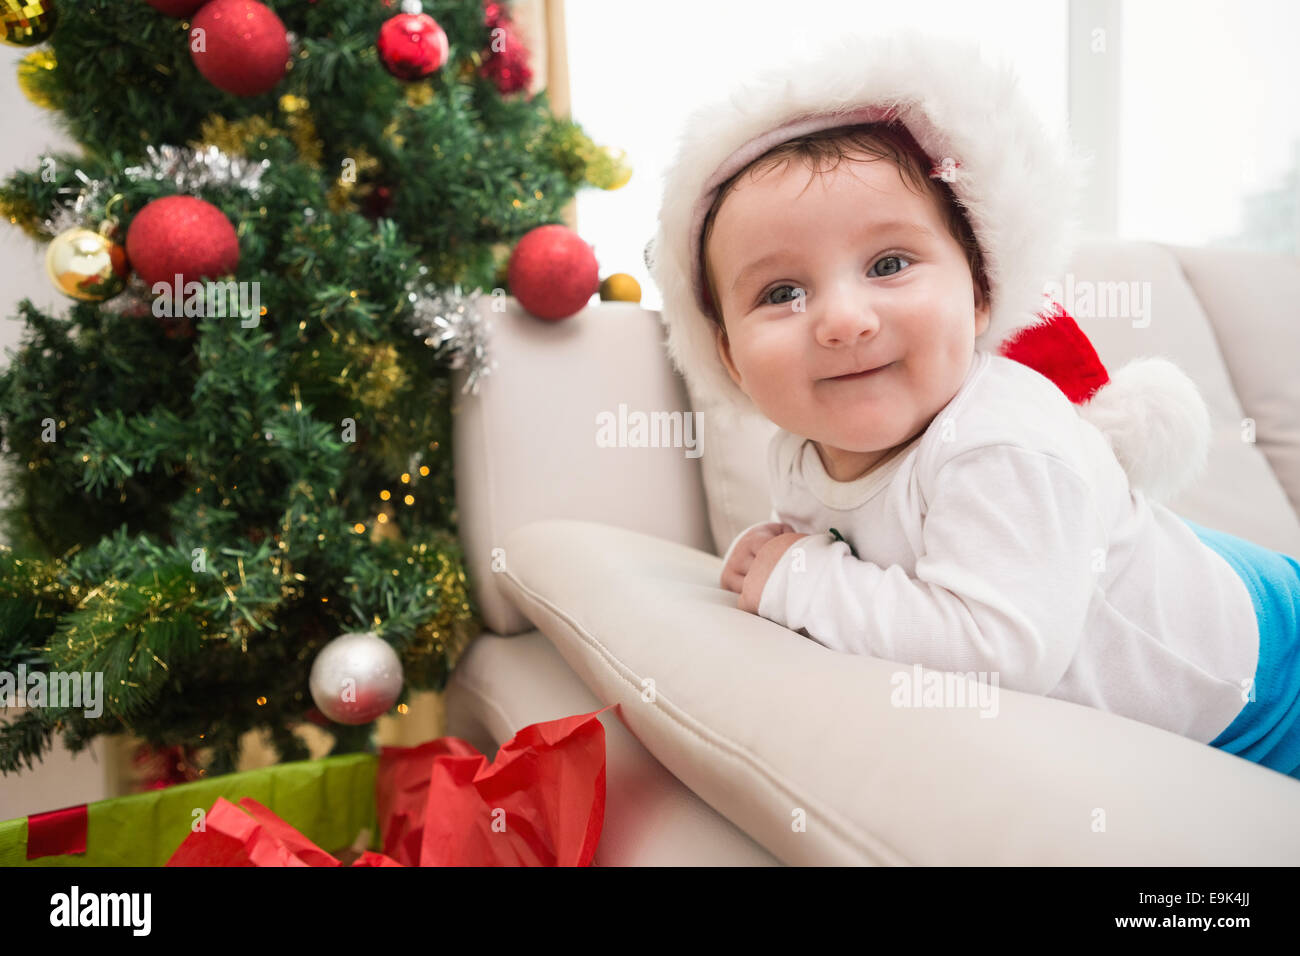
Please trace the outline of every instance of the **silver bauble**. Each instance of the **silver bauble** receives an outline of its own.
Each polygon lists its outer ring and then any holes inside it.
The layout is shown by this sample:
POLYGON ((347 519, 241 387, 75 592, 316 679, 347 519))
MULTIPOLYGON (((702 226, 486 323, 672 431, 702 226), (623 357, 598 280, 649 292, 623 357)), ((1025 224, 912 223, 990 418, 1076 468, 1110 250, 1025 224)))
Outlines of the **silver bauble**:
POLYGON ((390 710, 400 695, 404 681, 400 659, 390 644, 372 632, 343 634, 329 642, 318 654, 311 669, 309 684, 312 697, 319 710, 329 719, 341 724, 358 725, 371 722, 390 710))

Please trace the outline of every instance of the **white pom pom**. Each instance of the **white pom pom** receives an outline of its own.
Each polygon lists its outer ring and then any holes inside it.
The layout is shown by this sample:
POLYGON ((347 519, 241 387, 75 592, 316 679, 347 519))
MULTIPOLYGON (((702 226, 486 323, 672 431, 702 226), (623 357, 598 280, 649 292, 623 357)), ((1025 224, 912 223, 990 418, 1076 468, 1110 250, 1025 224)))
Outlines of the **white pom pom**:
POLYGON ((1118 460, 1128 475, 1131 487, 1157 502, 1167 502, 1201 475, 1206 465, 1211 434, 1210 414, 1193 380, 1174 364, 1162 358, 1142 358, 1131 361, 1110 376, 1110 382, 1080 408, 1080 414, 1106 435, 1118 460))

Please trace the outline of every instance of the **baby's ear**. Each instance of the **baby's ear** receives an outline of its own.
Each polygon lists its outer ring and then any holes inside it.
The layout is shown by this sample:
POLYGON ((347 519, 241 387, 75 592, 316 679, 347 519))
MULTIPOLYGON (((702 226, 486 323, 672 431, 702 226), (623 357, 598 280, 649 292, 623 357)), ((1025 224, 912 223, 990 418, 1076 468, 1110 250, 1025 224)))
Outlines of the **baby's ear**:
POLYGON ((976 337, 983 334, 989 327, 991 316, 991 302, 989 296, 984 291, 981 283, 977 281, 973 283, 974 289, 974 301, 975 333, 976 337))
POLYGON ((715 342, 719 356, 733 381, 738 387, 743 387, 740 376, 734 365, 730 353, 729 342, 724 327, 720 325, 715 325, 715 342))

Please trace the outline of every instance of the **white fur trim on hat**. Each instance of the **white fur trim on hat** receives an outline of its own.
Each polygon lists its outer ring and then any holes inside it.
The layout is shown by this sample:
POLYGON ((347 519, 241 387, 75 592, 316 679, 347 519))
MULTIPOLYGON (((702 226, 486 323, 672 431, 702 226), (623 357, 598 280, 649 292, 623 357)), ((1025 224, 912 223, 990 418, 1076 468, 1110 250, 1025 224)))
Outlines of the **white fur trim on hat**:
POLYGON ((859 122, 881 110, 891 110, 936 164, 949 157, 960 164, 950 185, 963 207, 982 252, 990 289, 991 319, 975 346, 992 351, 1008 336, 1037 320, 1046 284, 1064 272, 1074 228, 1074 201, 1083 163, 1064 140, 1045 128, 1021 92, 1009 64, 989 65, 975 46, 908 33, 881 39, 839 35, 817 52, 765 69, 761 76, 688 116, 675 161, 666 175, 658 229, 648 253, 652 277, 661 291, 670 357, 685 378, 697 408, 754 410, 749 398, 733 383, 717 354, 714 329, 701 301, 697 234, 718 183, 765 150, 803 132, 859 122), (789 123, 784 136, 770 135, 789 123))

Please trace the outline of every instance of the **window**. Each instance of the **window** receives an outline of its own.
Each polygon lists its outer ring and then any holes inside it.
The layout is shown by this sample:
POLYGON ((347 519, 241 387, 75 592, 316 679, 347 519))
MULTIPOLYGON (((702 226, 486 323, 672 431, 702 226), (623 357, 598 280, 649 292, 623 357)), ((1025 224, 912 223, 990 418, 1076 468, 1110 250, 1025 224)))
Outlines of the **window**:
POLYGON ((1185 245, 1227 245, 1296 255, 1300 250, 1300 62, 1293 49, 1300 38, 1300 6, 1281 0, 1230 3, 1217 0, 1147 0, 1122 4, 1118 201, 1118 234, 1124 238, 1147 239, 1185 245))

